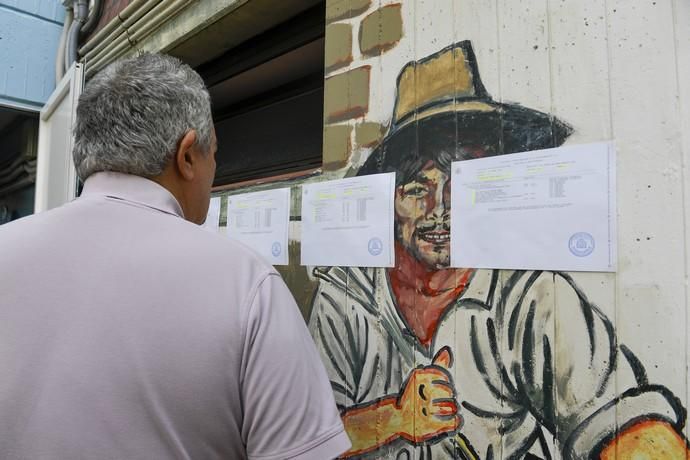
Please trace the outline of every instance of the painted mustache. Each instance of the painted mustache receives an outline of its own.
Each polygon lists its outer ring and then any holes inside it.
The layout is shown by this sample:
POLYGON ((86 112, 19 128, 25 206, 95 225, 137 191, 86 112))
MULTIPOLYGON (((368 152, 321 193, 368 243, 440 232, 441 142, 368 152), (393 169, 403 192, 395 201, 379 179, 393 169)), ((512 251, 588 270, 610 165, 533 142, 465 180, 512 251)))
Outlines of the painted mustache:
POLYGON ((417 227, 417 237, 424 241, 435 244, 444 244, 450 242, 450 225, 448 221, 440 224, 435 224, 417 227))

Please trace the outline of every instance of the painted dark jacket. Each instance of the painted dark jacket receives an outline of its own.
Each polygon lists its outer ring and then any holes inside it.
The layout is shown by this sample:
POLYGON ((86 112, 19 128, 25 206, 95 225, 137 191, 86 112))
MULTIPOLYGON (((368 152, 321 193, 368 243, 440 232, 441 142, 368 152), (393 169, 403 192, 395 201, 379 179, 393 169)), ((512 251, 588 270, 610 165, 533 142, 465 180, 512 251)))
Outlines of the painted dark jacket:
MULTIPOLYGON (((337 403, 342 410, 398 393, 406 377, 415 367, 429 365, 435 353, 444 346, 450 346, 456 360, 451 368, 463 423, 459 433, 470 445, 475 457, 488 460, 524 458, 528 452, 540 458, 585 459, 612 436, 616 426, 622 428, 641 419, 663 419, 680 429, 685 419, 685 411, 676 398, 664 387, 648 384, 644 368, 627 348, 616 345, 613 325, 580 291, 568 275, 557 272, 477 270, 463 294, 444 315, 430 348, 423 347, 410 331, 396 309, 385 269, 333 268, 315 272, 321 280, 315 298, 309 326, 328 371, 337 403)), ((361 458, 406 459, 465 458, 452 435, 416 447, 400 439, 361 458)))

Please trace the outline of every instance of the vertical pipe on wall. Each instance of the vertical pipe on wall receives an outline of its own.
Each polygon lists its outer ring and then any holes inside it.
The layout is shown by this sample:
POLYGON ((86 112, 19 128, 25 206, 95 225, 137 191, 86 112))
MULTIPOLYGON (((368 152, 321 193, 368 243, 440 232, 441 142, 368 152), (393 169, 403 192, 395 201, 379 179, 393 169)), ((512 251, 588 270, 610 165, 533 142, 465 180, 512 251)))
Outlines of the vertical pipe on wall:
POLYGON ((68 32, 71 26, 73 18, 73 10, 71 6, 65 7, 66 11, 65 18, 58 46, 55 63, 55 78, 56 84, 61 80, 65 73, 65 61, 66 47, 68 32))
POLYGON ((100 19, 103 6, 104 3, 103 0, 94 0, 94 3, 90 13, 84 24, 81 28, 80 33, 80 38, 84 38, 88 36, 94 30, 98 23, 100 19))
POLYGON ((74 19, 69 31, 67 41, 67 49, 65 57, 65 67, 68 68, 73 62, 77 60, 77 52, 79 36, 80 31, 86 21, 88 14, 88 0, 74 0, 74 19))

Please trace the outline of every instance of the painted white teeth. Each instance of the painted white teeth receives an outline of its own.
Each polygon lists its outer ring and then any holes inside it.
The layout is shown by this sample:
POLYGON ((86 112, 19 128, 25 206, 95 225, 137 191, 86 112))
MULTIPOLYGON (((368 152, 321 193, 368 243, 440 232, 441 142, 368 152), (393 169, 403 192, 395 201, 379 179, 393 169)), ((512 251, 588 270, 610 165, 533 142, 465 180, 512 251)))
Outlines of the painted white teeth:
POLYGON ((428 241, 433 242, 445 242, 449 241, 450 237, 448 234, 443 235, 427 234, 422 236, 422 238, 428 241))

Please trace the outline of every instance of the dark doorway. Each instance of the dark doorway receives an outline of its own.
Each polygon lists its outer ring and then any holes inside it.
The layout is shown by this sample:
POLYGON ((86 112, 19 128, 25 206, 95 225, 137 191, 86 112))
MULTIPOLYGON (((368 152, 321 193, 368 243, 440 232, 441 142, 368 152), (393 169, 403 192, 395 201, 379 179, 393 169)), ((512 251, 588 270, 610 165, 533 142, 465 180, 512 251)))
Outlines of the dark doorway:
POLYGON ((219 144, 215 187, 318 168, 322 163, 325 2, 307 10, 226 52, 219 57, 201 65, 197 69, 206 82, 211 94, 219 144))

